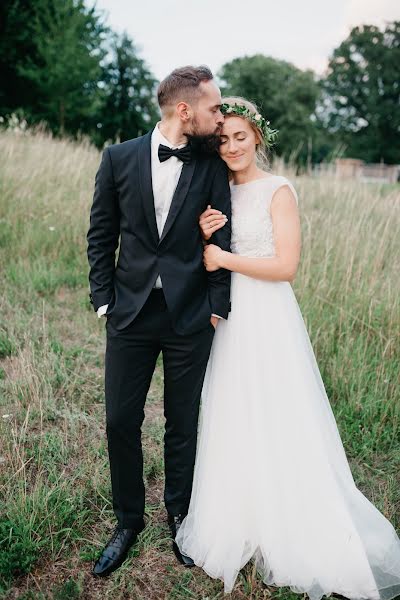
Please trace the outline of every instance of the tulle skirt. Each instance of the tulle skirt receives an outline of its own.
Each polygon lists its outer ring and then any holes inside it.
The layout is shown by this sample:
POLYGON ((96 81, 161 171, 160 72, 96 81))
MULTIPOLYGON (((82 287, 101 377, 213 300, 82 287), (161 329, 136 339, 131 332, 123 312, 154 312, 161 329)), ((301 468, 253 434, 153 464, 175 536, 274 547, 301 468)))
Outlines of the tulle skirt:
POLYGON ((254 559, 259 574, 267 585, 288 586, 295 592, 307 593, 312 600, 317 600, 333 592, 352 599, 390 600, 400 594, 400 540, 391 524, 355 485, 297 301, 289 282, 262 282, 233 272, 232 277, 232 310, 228 320, 218 324, 204 382, 193 490, 189 511, 176 537, 178 546, 212 577, 223 580, 225 593, 232 590, 239 571, 250 559, 254 559))

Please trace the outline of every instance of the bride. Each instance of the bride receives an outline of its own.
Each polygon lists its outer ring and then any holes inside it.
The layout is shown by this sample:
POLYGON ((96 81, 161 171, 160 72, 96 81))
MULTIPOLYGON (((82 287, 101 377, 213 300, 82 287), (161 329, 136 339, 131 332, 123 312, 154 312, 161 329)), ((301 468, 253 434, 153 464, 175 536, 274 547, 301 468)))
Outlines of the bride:
MULTIPOLYGON (((208 271, 224 268, 232 271, 232 310, 228 319, 218 323, 204 383, 194 481, 189 511, 177 533, 176 542, 180 550, 211 576, 223 580, 225 592, 232 591, 239 570, 252 558, 265 584, 290 587, 293 592, 307 593, 312 600, 334 593, 353 599, 390 600, 400 594, 400 540, 391 524, 355 485, 298 304, 291 286, 299 262, 301 239, 296 190, 287 178, 265 172, 257 166, 257 159, 276 134, 251 103, 241 98, 226 98, 222 107, 225 117, 219 152, 231 171, 232 224, 232 253, 226 252, 211 243, 205 247, 204 263, 208 271)), ((225 216, 210 208, 199 218, 203 236, 207 239, 226 222, 225 216)))

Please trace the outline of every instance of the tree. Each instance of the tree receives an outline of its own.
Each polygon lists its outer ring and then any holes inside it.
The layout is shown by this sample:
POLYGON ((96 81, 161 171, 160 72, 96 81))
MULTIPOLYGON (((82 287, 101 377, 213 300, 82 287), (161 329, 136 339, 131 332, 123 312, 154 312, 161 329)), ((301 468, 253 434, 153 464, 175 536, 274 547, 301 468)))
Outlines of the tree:
POLYGON ((0 4, 0 114, 5 115, 15 111, 23 105, 34 106, 38 92, 34 85, 19 72, 19 66, 29 55, 33 60, 37 60, 36 48, 33 36, 32 22, 36 15, 36 3, 29 0, 3 0, 0 4))
POLYGON ((320 90, 314 75, 312 71, 302 71, 286 61, 279 60, 258 54, 250 57, 237 58, 223 66, 218 75, 221 80, 221 87, 224 95, 237 95, 253 101, 257 104, 264 117, 271 121, 271 127, 279 130, 278 140, 275 148, 276 152, 288 158, 292 155, 300 162, 305 164, 315 131, 315 121, 312 120, 320 90))
POLYGON ((105 53, 102 44, 107 29, 101 24, 94 8, 89 9, 85 7, 83 0, 64 0, 63 2, 42 0, 33 24, 33 33, 36 45, 37 59, 28 58, 19 68, 20 73, 26 78, 32 81, 40 93, 40 100, 36 110, 36 116, 46 121, 53 129, 61 134, 67 131, 73 132, 86 130, 85 119, 97 110, 99 100, 98 83, 101 72, 100 62, 105 53))
POLYGON ((146 132, 154 125, 158 117, 157 108, 154 101, 156 81, 147 68, 146 63, 138 56, 134 43, 125 33, 121 36, 112 35, 110 57, 103 68, 103 101, 101 110, 99 114, 98 131, 96 135, 97 144, 107 139, 123 141, 146 132))
POLYGON ((61 134, 65 132, 75 133, 79 130, 87 133, 90 117, 98 110, 100 99, 98 83, 101 75, 101 61, 105 54, 104 40, 108 30, 102 23, 94 8, 87 8, 82 0, 30 0, 6 0, 4 27, 6 35, 0 45, 2 57, 0 65, 1 71, 10 77, 12 85, 6 83, 0 96, 2 113, 21 107, 31 122, 45 121, 52 131, 61 134), (13 89, 15 85, 18 93, 13 89))
POLYGON ((328 72, 324 85, 328 97, 327 124, 332 131, 340 132, 347 145, 346 155, 372 162, 384 161, 388 163, 400 163, 400 147, 398 142, 400 131, 400 21, 388 23, 383 31, 373 25, 363 25, 352 29, 347 39, 334 51, 329 63, 328 72))

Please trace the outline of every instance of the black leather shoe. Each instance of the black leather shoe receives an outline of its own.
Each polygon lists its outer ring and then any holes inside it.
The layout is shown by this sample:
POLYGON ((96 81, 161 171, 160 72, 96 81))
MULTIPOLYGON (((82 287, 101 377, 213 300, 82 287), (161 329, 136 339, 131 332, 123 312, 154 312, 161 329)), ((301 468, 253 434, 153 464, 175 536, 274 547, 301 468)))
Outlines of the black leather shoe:
POLYGON ((94 576, 104 577, 108 575, 118 568, 124 561, 131 546, 136 542, 138 534, 134 529, 124 529, 117 526, 112 536, 106 545, 101 555, 94 565, 92 572, 94 576))
POLYGON ((195 566, 195 564, 191 558, 181 553, 175 541, 175 538, 185 516, 181 514, 174 516, 168 514, 168 522, 173 540, 173 545, 172 545, 174 553, 179 562, 185 567, 190 568, 195 566))

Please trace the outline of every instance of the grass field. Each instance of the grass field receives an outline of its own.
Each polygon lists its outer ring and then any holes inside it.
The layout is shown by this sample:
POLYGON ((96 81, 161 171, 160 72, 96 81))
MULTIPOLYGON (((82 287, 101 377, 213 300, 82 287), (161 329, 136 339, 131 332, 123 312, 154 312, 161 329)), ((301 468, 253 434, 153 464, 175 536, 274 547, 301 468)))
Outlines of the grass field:
MULTIPOLYGON (((144 431, 147 526, 123 567, 106 580, 94 580, 90 574, 92 563, 113 528, 103 402, 104 320, 98 320, 88 301, 86 237, 94 177, 99 161, 98 151, 87 145, 51 139, 42 134, 22 135, 0 132, 0 264, 2 284, 0 306, 0 486, 0 593, 4 598, 69 600, 74 599, 192 599, 215 600, 223 597, 223 583, 210 579, 199 569, 183 570, 172 555, 163 502, 163 444, 162 371, 158 365, 149 394, 144 431)), ((299 193, 303 235, 302 261, 294 288, 304 316, 357 485, 396 527, 400 528, 400 403, 399 396, 400 268, 400 187, 309 177, 295 178, 289 173, 299 193)), ((237 600, 246 598, 294 600, 300 597, 287 589, 268 588, 259 582, 250 564, 241 573, 231 598, 237 600)))

